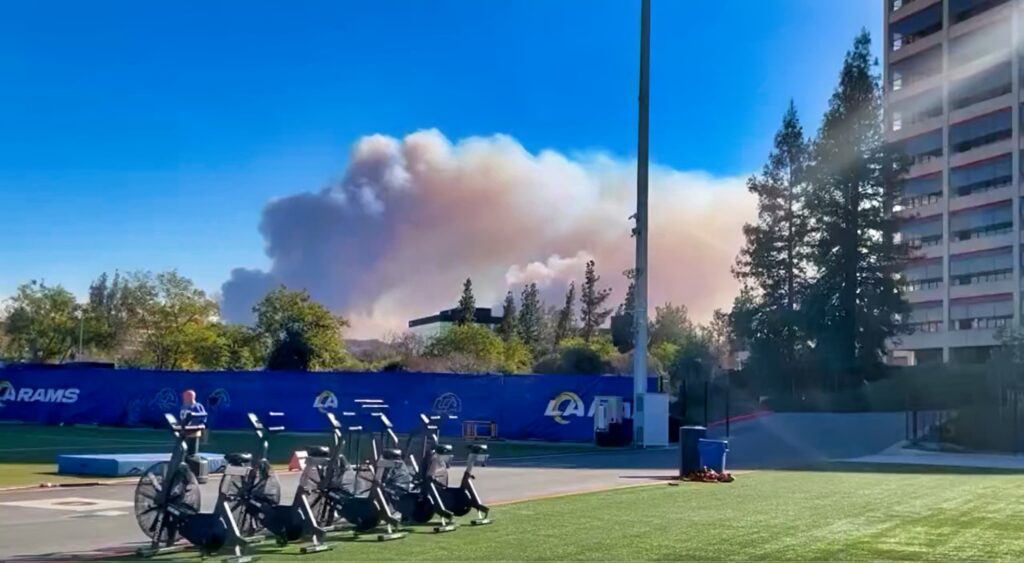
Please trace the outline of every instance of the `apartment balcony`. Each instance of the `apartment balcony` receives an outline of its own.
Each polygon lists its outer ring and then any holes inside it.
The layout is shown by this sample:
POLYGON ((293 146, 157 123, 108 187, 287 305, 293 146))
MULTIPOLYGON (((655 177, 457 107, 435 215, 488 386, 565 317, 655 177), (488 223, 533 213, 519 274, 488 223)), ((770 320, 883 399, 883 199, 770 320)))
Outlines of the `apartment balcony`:
POLYGON ((931 89, 944 85, 944 74, 940 71, 935 74, 919 80, 911 81, 904 80, 898 89, 895 84, 890 82, 887 94, 888 103, 897 103, 906 99, 917 96, 931 89))
MULTIPOLYGON (((998 328, 976 328, 967 330, 952 330, 945 334, 945 340, 950 347, 990 346, 998 344, 996 337, 998 328)), ((1013 324, 1011 322, 1006 324, 1013 324)))
POLYGON ((951 239, 949 246, 949 254, 958 254, 1000 248, 1013 245, 1015 239, 1019 236, 1011 230, 1009 232, 958 241, 951 239))
POLYGON ((965 121, 1006 108, 1012 108, 1014 104, 1014 97, 1012 91, 1008 93, 979 102, 970 105, 950 112, 950 123, 957 123, 965 121))
POLYGON ((942 196, 940 194, 937 198, 927 203, 917 205, 914 207, 905 207, 896 212, 896 215, 901 218, 908 219, 919 217, 927 217, 937 215, 943 213, 944 209, 944 204, 942 196))
POLYGON ((972 208, 1003 201, 1012 200, 1014 191, 1013 185, 1006 185, 1006 186, 986 191, 978 192, 964 196, 951 198, 949 208, 951 212, 972 208))
POLYGON ((909 165, 906 175, 906 178, 915 178, 919 176, 923 176, 937 173, 942 171, 944 167, 945 157, 939 156, 929 160, 909 165))
POLYGON ((989 295, 1011 293, 1015 291, 1017 285, 1013 279, 1012 271, 1004 275, 982 276, 977 276, 977 283, 973 283, 965 285, 951 285, 949 293, 951 299, 981 297, 989 295), (987 278, 992 281, 986 281, 987 278))
POLYGON ((942 43, 943 37, 943 33, 939 30, 923 37, 912 39, 909 43, 904 40, 899 49, 895 49, 890 52, 889 64, 896 63, 923 52, 942 43))
POLYGON ((940 348, 945 346, 948 339, 944 327, 935 332, 917 331, 910 334, 905 334, 894 337, 891 341, 891 346, 897 350, 914 350, 940 348))
POLYGON ((926 133, 943 127, 945 120, 942 114, 936 116, 921 120, 914 123, 904 123, 898 130, 894 129, 887 132, 887 140, 891 142, 899 141, 926 133))
POLYGON ((899 0, 898 8, 892 9, 891 7, 897 5, 897 0, 891 0, 889 6, 890 6, 889 15, 889 21, 894 22, 902 20, 902 19, 929 7, 942 2, 942 0, 899 0))
POLYGON ((959 22, 953 21, 951 13, 951 19, 948 25, 948 33, 950 38, 954 38, 991 25, 1008 21, 1012 21, 1014 0, 1010 0, 1001 5, 993 7, 959 22))
POLYGON ((908 243, 908 253, 910 258, 915 259, 929 259, 940 258, 946 255, 944 240, 940 236, 938 239, 921 244, 919 243, 908 243))
POLYGON ((969 60, 955 65, 951 62, 948 71, 949 80, 952 82, 977 73, 1012 58, 1013 50, 1008 46, 1004 48, 1000 47, 969 60))
POLYGON ((946 295, 946 288, 942 282, 938 282, 938 287, 930 287, 913 290, 905 290, 904 296, 908 302, 913 304, 920 303, 939 301, 943 300, 946 295))
POLYGON ((963 152, 951 154, 949 160, 950 167, 953 168, 971 163, 996 157, 1013 151, 1014 144, 1012 138, 1007 138, 973 148, 963 152))

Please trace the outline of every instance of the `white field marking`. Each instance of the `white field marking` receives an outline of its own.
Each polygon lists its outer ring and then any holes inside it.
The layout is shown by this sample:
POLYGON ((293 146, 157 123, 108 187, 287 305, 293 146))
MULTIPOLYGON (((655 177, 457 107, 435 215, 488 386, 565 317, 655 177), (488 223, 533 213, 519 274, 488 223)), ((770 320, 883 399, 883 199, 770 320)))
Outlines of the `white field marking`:
POLYGON ((92 517, 97 516, 106 517, 121 516, 129 514, 129 513, 125 511, 113 510, 102 510, 102 511, 83 513, 74 517, 92 517))
POLYGON ((132 502, 102 499, 93 499, 77 497, 57 497, 59 498, 21 501, 3 502, 0 506, 7 506, 80 512, 102 511, 133 506, 132 502))
POLYGON ((129 444, 125 445, 105 446, 84 445, 80 446, 55 446, 43 447, 21 448, 0 448, 0 453, 13 452, 43 451, 50 450, 116 450, 150 448, 154 446, 162 444, 166 445, 166 442, 150 442, 152 443, 129 444))

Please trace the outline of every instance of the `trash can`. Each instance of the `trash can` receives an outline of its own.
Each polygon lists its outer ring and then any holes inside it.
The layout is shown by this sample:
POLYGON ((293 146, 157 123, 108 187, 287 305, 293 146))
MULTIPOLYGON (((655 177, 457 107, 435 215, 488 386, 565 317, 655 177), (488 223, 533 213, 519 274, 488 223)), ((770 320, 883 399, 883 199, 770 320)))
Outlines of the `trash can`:
POLYGON ((684 477, 698 471, 701 467, 700 453, 698 448, 698 444, 706 435, 706 428, 701 426, 683 426, 679 430, 680 466, 680 477, 684 477))
POLYGON ((719 474, 724 473, 726 465, 726 457, 728 450, 728 442, 721 440, 700 439, 698 445, 700 461, 700 466, 709 468, 719 474))

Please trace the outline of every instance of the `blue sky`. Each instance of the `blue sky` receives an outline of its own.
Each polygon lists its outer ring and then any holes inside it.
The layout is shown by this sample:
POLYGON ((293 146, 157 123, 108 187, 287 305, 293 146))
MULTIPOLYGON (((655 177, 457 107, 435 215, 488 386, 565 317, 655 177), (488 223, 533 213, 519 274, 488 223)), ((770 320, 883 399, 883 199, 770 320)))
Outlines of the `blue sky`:
MULTIPOLYGON (((451 138, 498 133, 513 135, 531 151, 552 148, 565 152, 603 150, 627 157, 635 154, 638 0, 400 1, 366 2, 11 2, 0 8, 0 297, 12 293, 18 283, 36 278, 80 292, 102 271, 177 268, 208 290, 216 290, 234 266, 266 267, 258 226, 261 208, 272 198, 318 188, 342 171, 350 144, 362 135, 379 132, 397 136, 434 126, 451 138)), ((731 176, 760 168, 786 103, 794 97, 810 130, 815 129, 836 79, 842 56, 862 26, 880 41, 881 2, 870 0, 741 0, 710 2, 653 0, 651 158, 671 167, 731 176)))

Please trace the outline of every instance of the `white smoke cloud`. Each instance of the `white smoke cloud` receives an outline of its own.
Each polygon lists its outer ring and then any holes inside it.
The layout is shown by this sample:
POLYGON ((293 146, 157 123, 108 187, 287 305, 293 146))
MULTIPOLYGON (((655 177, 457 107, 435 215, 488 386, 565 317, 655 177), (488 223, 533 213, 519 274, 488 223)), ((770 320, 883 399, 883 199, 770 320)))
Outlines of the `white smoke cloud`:
MULTIPOLYGON (((231 321, 250 322, 252 304, 275 284, 308 289, 315 298, 351 319, 353 337, 367 337, 404 329, 407 320, 455 305, 465 277, 472 277, 478 304, 499 304, 508 288, 537 281, 545 298, 555 305, 571 279, 580 280, 586 260, 595 259, 604 285, 615 289, 614 301, 621 300, 628 281, 620 274, 632 266, 634 242, 630 235, 635 204, 635 163, 596 153, 571 158, 552 150, 531 154, 509 136, 473 137, 453 143, 436 130, 423 130, 398 139, 377 134, 357 141, 341 180, 315 193, 300 193, 270 202, 264 210, 260 228, 272 266, 269 272, 236 268, 222 287, 222 314, 231 321)), ((738 287, 729 270, 742 243, 741 226, 755 217, 755 202, 740 177, 723 178, 653 166, 651 172, 651 303, 684 302, 697 319, 708 318, 715 307, 728 306, 738 287)))

